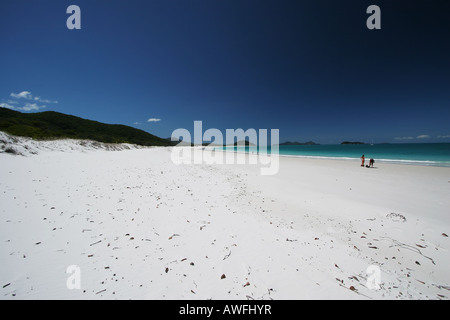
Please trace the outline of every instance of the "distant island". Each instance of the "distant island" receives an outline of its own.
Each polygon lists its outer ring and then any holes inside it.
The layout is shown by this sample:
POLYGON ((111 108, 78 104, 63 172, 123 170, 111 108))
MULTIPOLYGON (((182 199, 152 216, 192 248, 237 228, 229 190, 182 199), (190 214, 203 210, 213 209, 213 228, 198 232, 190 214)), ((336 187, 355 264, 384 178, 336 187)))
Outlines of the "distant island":
POLYGON ((107 124, 74 116, 52 111, 39 112, 35 113, 23 113, 5 108, 0 107, 0 130, 12 135, 28 137, 38 140, 61 139, 67 138, 72 139, 91 140, 106 143, 127 143, 145 146, 171 146, 175 144, 171 141, 153 135, 145 131, 124 125, 116 124, 107 124))
POLYGON ((278 145, 282 146, 289 146, 306 145, 320 145, 312 141, 304 142, 292 142, 288 141, 280 144, 278 145))
POLYGON ((345 141, 340 144, 342 145, 350 145, 357 144, 355 145, 364 144, 366 143, 362 142, 357 142, 345 141))

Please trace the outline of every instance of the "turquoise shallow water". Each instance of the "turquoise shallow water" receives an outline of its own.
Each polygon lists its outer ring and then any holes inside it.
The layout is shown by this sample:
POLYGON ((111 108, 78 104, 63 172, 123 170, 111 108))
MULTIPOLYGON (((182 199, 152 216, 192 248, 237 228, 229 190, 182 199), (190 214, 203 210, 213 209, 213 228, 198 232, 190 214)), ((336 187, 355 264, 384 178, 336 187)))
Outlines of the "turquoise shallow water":
MULTIPOLYGON (((364 153, 366 160, 374 157, 375 163, 382 162, 423 165, 441 166, 450 167, 450 143, 429 143, 417 144, 412 143, 408 144, 384 144, 344 145, 323 145, 301 146, 279 146, 279 154, 287 156, 307 157, 318 158, 359 159, 364 153)), ((257 152, 265 153, 264 147, 260 150, 256 147, 227 147, 226 150, 234 151, 257 152)), ((271 152, 270 147, 266 152, 271 152)))

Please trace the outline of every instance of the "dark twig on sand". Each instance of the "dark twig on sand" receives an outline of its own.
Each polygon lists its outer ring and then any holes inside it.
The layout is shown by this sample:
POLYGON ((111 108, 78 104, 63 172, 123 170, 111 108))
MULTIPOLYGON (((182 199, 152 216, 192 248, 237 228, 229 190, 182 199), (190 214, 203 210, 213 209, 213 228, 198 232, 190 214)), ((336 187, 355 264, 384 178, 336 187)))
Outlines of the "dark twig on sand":
POLYGON ((395 247, 397 246, 411 251, 415 252, 419 254, 425 258, 430 260, 435 266, 436 264, 432 258, 424 255, 418 248, 402 243, 394 239, 387 237, 383 237, 383 239, 386 239, 392 241, 392 246, 390 247, 395 247))

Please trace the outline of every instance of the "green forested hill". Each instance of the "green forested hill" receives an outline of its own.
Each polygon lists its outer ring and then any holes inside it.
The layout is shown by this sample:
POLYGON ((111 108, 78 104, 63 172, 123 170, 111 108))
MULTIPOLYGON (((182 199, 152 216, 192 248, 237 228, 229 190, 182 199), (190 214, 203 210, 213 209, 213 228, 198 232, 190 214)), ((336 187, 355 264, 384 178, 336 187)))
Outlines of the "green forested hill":
POLYGON ((160 138, 142 130, 123 125, 101 123, 96 121, 88 120, 74 116, 56 112, 50 111, 35 113, 23 113, 0 107, 0 130, 12 135, 29 137, 40 140, 49 139, 67 138, 78 139, 88 139, 108 143, 128 143, 146 146, 168 146, 172 145, 171 141, 160 138))

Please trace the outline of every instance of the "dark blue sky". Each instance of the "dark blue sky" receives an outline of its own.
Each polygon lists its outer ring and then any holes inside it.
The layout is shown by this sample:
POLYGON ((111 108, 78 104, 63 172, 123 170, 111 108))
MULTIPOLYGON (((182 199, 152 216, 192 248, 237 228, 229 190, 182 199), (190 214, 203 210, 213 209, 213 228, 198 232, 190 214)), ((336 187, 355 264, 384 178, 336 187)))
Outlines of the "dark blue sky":
POLYGON ((435 0, 420 1, 310 0, 305 1, 223 0, 129 0, 125 1, 1 0, 0 8, 0 105, 28 112, 53 110, 103 122, 131 125, 162 137, 168 137, 177 128, 193 129, 193 120, 202 120, 204 128, 280 129, 280 140, 302 141, 313 140, 319 143, 338 143, 343 140, 356 140, 380 142, 450 142, 450 2, 435 0), (366 9, 371 3, 381 7, 381 30, 368 30, 366 9), (81 8, 81 30, 68 30, 66 8, 74 3, 81 8), (160 121, 148 122, 151 117, 160 121))

